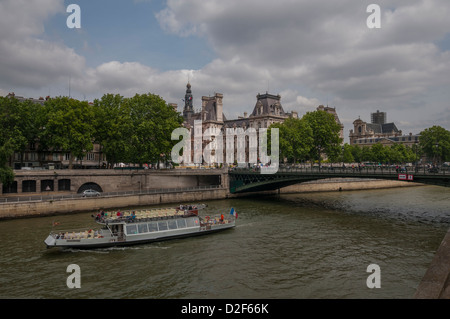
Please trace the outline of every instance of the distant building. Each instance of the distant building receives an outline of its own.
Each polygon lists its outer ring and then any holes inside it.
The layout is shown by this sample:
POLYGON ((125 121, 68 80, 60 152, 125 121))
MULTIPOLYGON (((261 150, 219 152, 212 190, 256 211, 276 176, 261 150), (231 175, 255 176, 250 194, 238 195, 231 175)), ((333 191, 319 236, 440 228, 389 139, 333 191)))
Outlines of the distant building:
POLYGON ((28 101, 30 101, 34 103, 44 105, 45 101, 46 101, 51 98, 48 95, 45 99, 42 97, 38 98, 40 99, 30 98, 25 98, 21 96, 16 96, 14 92, 10 93, 5 97, 11 98, 15 98, 21 102, 28 101))
POLYGON ((370 147, 374 144, 379 143, 385 146, 390 146, 394 144, 403 144, 406 146, 411 147, 418 144, 420 136, 419 134, 414 134, 410 133, 409 135, 394 136, 380 137, 370 137, 360 138, 355 140, 353 145, 357 145, 361 147, 366 146, 370 147))
POLYGON ((352 145, 356 144, 356 141, 362 139, 386 138, 390 138, 402 136, 402 131, 398 129, 394 122, 386 123, 386 113, 377 111, 377 113, 372 113, 371 116, 372 123, 368 123, 364 121, 359 118, 353 122, 354 129, 350 131, 349 138, 351 146, 352 145))
POLYGON ((379 124, 381 125, 386 123, 387 115, 386 117, 386 112, 380 112, 378 109, 376 113, 371 113, 371 123, 374 124, 379 124))

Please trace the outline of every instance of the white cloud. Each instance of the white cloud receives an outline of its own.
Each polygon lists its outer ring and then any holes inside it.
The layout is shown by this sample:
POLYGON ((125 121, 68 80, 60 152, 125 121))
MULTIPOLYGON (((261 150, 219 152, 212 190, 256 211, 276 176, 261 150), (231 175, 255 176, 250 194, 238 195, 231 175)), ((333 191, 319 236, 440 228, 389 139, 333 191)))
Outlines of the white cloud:
POLYGON ((52 42, 46 38, 44 23, 49 17, 65 12, 63 0, 1 0, 0 5, 0 91, 5 92, 19 87, 36 89, 48 87, 49 83, 64 83, 70 75, 73 90, 91 97, 100 97, 106 93, 118 93, 126 96, 150 92, 161 95, 167 102, 177 102, 181 105, 188 76, 192 85, 196 108, 201 105, 201 96, 219 92, 224 94, 224 111, 229 119, 251 112, 256 102, 256 94, 266 92, 268 85, 270 93, 280 94, 285 111, 295 110, 301 114, 329 101, 329 106, 337 107, 340 118, 344 120, 346 136, 353 120, 359 115, 366 120, 370 119, 369 113, 377 109, 388 112, 388 118, 406 126, 399 129, 417 131, 435 120, 449 128, 448 108, 450 77, 450 51, 442 52, 435 44, 450 32, 450 3, 446 0, 378 0, 382 10, 382 29, 368 29, 366 25, 368 0, 360 1, 349 0, 331 1, 283 0, 277 1, 241 0, 168 0, 165 8, 156 14, 162 29, 169 34, 182 37, 195 36, 204 38, 215 52, 216 58, 199 69, 159 70, 157 65, 147 65, 133 61, 104 61, 96 67, 87 67, 84 57, 62 43, 52 42))
MULTIPOLYGON (((258 82, 260 91, 268 80, 282 90, 282 104, 291 107, 310 107, 314 104, 324 104, 323 97, 330 96, 330 104, 338 103, 338 109, 345 113, 340 117, 349 118, 355 114, 355 108, 367 121, 375 107, 389 112, 393 121, 400 112, 408 112, 412 128, 418 128, 420 122, 426 123, 423 118, 435 116, 449 105, 440 101, 435 104, 429 101, 434 97, 430 93, 435 87, 447 87, 450 83, 450 52, 440 52, 435 43, 444 37, 450 30, 450 2, 442 0, 379 1, 382 11, 382 29, 369 29, 366 25, 368 1, 298 1, 285 0, 273 2, 249 1, 208 1, 207 7, 200 1, 169 0, 163 14, 158 16, 160 23, 166 30, 179 35, 194 34, 207 38, 215 50, 225 71, 224 79, 236 79, 232 82, 235 87, 242 83, 242 90, 252 90, 258 82), (292 94, 298 90, 308 92, 309 98, 305 98, 303 94, 292 94), (237 60, 243 69, 234 68, 237 60), (421 114, 425 106, 428 110, 421 114)), ((224 88, 231 88, 230 83, 221 82, 224 88)), ((346 123, 347 128, 351 129, 351 123, 346 123)), ((210 65, 201 70, 207 72, 210 65)))

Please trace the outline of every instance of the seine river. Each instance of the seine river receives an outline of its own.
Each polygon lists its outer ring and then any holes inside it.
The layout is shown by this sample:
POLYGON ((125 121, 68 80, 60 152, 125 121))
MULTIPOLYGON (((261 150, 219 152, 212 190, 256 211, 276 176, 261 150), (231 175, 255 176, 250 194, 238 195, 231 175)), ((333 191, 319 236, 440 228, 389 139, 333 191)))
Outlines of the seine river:
POLYGON ((433 257, 450 225, 450 189, 430 186, 378 190, 280 195, 211 201, 203 215, 211 215, 216 212, 228 212, 231 206, 238 212, 237 226, 233 229, 210 235, 123 248, 115 248, 83 251, 73 250, 46 249, 43 241, 51 230, 53 220, 61 223, 58 227, 65 229, 95 226, 89 213, 4 221, 0 222, 0 298, 71 298, 98 298, 107 299, 128 298, 177 299, 247 299, 345 299, 412 298, 433 257), (69 275, 66 268, 71 264, 79 265, 81 272, 81 288, 68 288, 66 282, 69 275), (366 281, 371 274, 366 269, 371 264, 379 265, 381 288, 368 288, 366 281))

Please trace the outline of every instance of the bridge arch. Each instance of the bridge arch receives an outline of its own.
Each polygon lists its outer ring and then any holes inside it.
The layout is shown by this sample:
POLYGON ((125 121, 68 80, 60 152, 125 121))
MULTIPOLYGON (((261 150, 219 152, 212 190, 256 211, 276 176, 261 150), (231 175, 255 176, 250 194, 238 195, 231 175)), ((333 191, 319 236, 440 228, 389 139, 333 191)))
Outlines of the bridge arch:
POLYGON ((343 169, 336 169, 281 169, 274 174, 263 174, 256 170, 232 170, 229 172, 230 192, 234 193, 255 192, 260 191, 273 190, 299 183, 315 180, 334 178, 382 179, 389 180, 401 180, 407 182, 415 182, 425 184, 450 187, 450 176, 449 172, 443 171, 435 173, 416 171, 408 173, 400 173, 393 169, 370 169, 365 170, 343 169))
POLYGON ((92 182, 87 182, 89 183, 85 183, 79 187, 77 193, 81 193, 85 191, 85 190, 92 189, 99 192, 103 192, 101 186, 96 183, 92 182))

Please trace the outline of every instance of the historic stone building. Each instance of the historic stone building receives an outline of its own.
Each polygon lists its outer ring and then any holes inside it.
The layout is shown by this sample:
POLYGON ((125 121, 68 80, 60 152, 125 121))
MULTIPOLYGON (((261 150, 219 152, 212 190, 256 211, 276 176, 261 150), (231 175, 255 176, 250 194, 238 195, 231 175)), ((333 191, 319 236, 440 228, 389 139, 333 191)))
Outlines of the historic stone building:
POLYGON ((364 121, 359 118, 353 121, 354 129, 350 131, 349 137, 351 145, 358 144, 362 143, 356 141, 361 141, 366 139, 385 138, 392 138, 402 136, 402 131, 397 128, 394 122, 386 123, 386 113, 377 111, 376 113, 372 113, 371 116, 372 123, 368 123, 364 121))
MULTIPOLYGON (((267 128, 274 123, 281 123, 289 117, 298 118, 297 112, 285 112, 281 104, 281 96, 269 94, 270 93, 256 95, 256 103, 250 115, 246 112, 241 116, 236 119, 227 119, 223 112, 223 94, 217 93, 210 97, 203 96, 201 110, 197 112, 194 111, 193 98, 190 82, 186 87, 186 92, 182 114, 184 118, 184 127, 191 129, 192 137, 191 159, 194 159, 193 154, 196 147, 200 148, 200 142, 202 151, 206 145, 214 149, 217 147, 217 143, 223 143, 222 147, 224 151, 223 157, 213 151, 211 154, 214 157, 209 162, 218 163, 223 163, 228 162, 225 154, 227 146, 225 137, 228 129, 242 129, 245 133, 250 129, 254 129, 258 134, 258 130, 262 128, 267 128), (222 133, 223 141, 212 138, 212 142, 202 140, 194 137, 205 133, 207 129, 222 133), (201 127, 195 127, 195 121, 201 121, 201 127)), ((246 147, 245 162, 249 162, 249 152, 257 150, 258 145, 252 144, 250 136, 246 136, 246 147)), ((234 160, 238 158, 236 153, 239 141, 235 136, 233 145, 234 153, 234 160)), ((182 160, 187 163, 189 162, 189 157, 182 160)))

